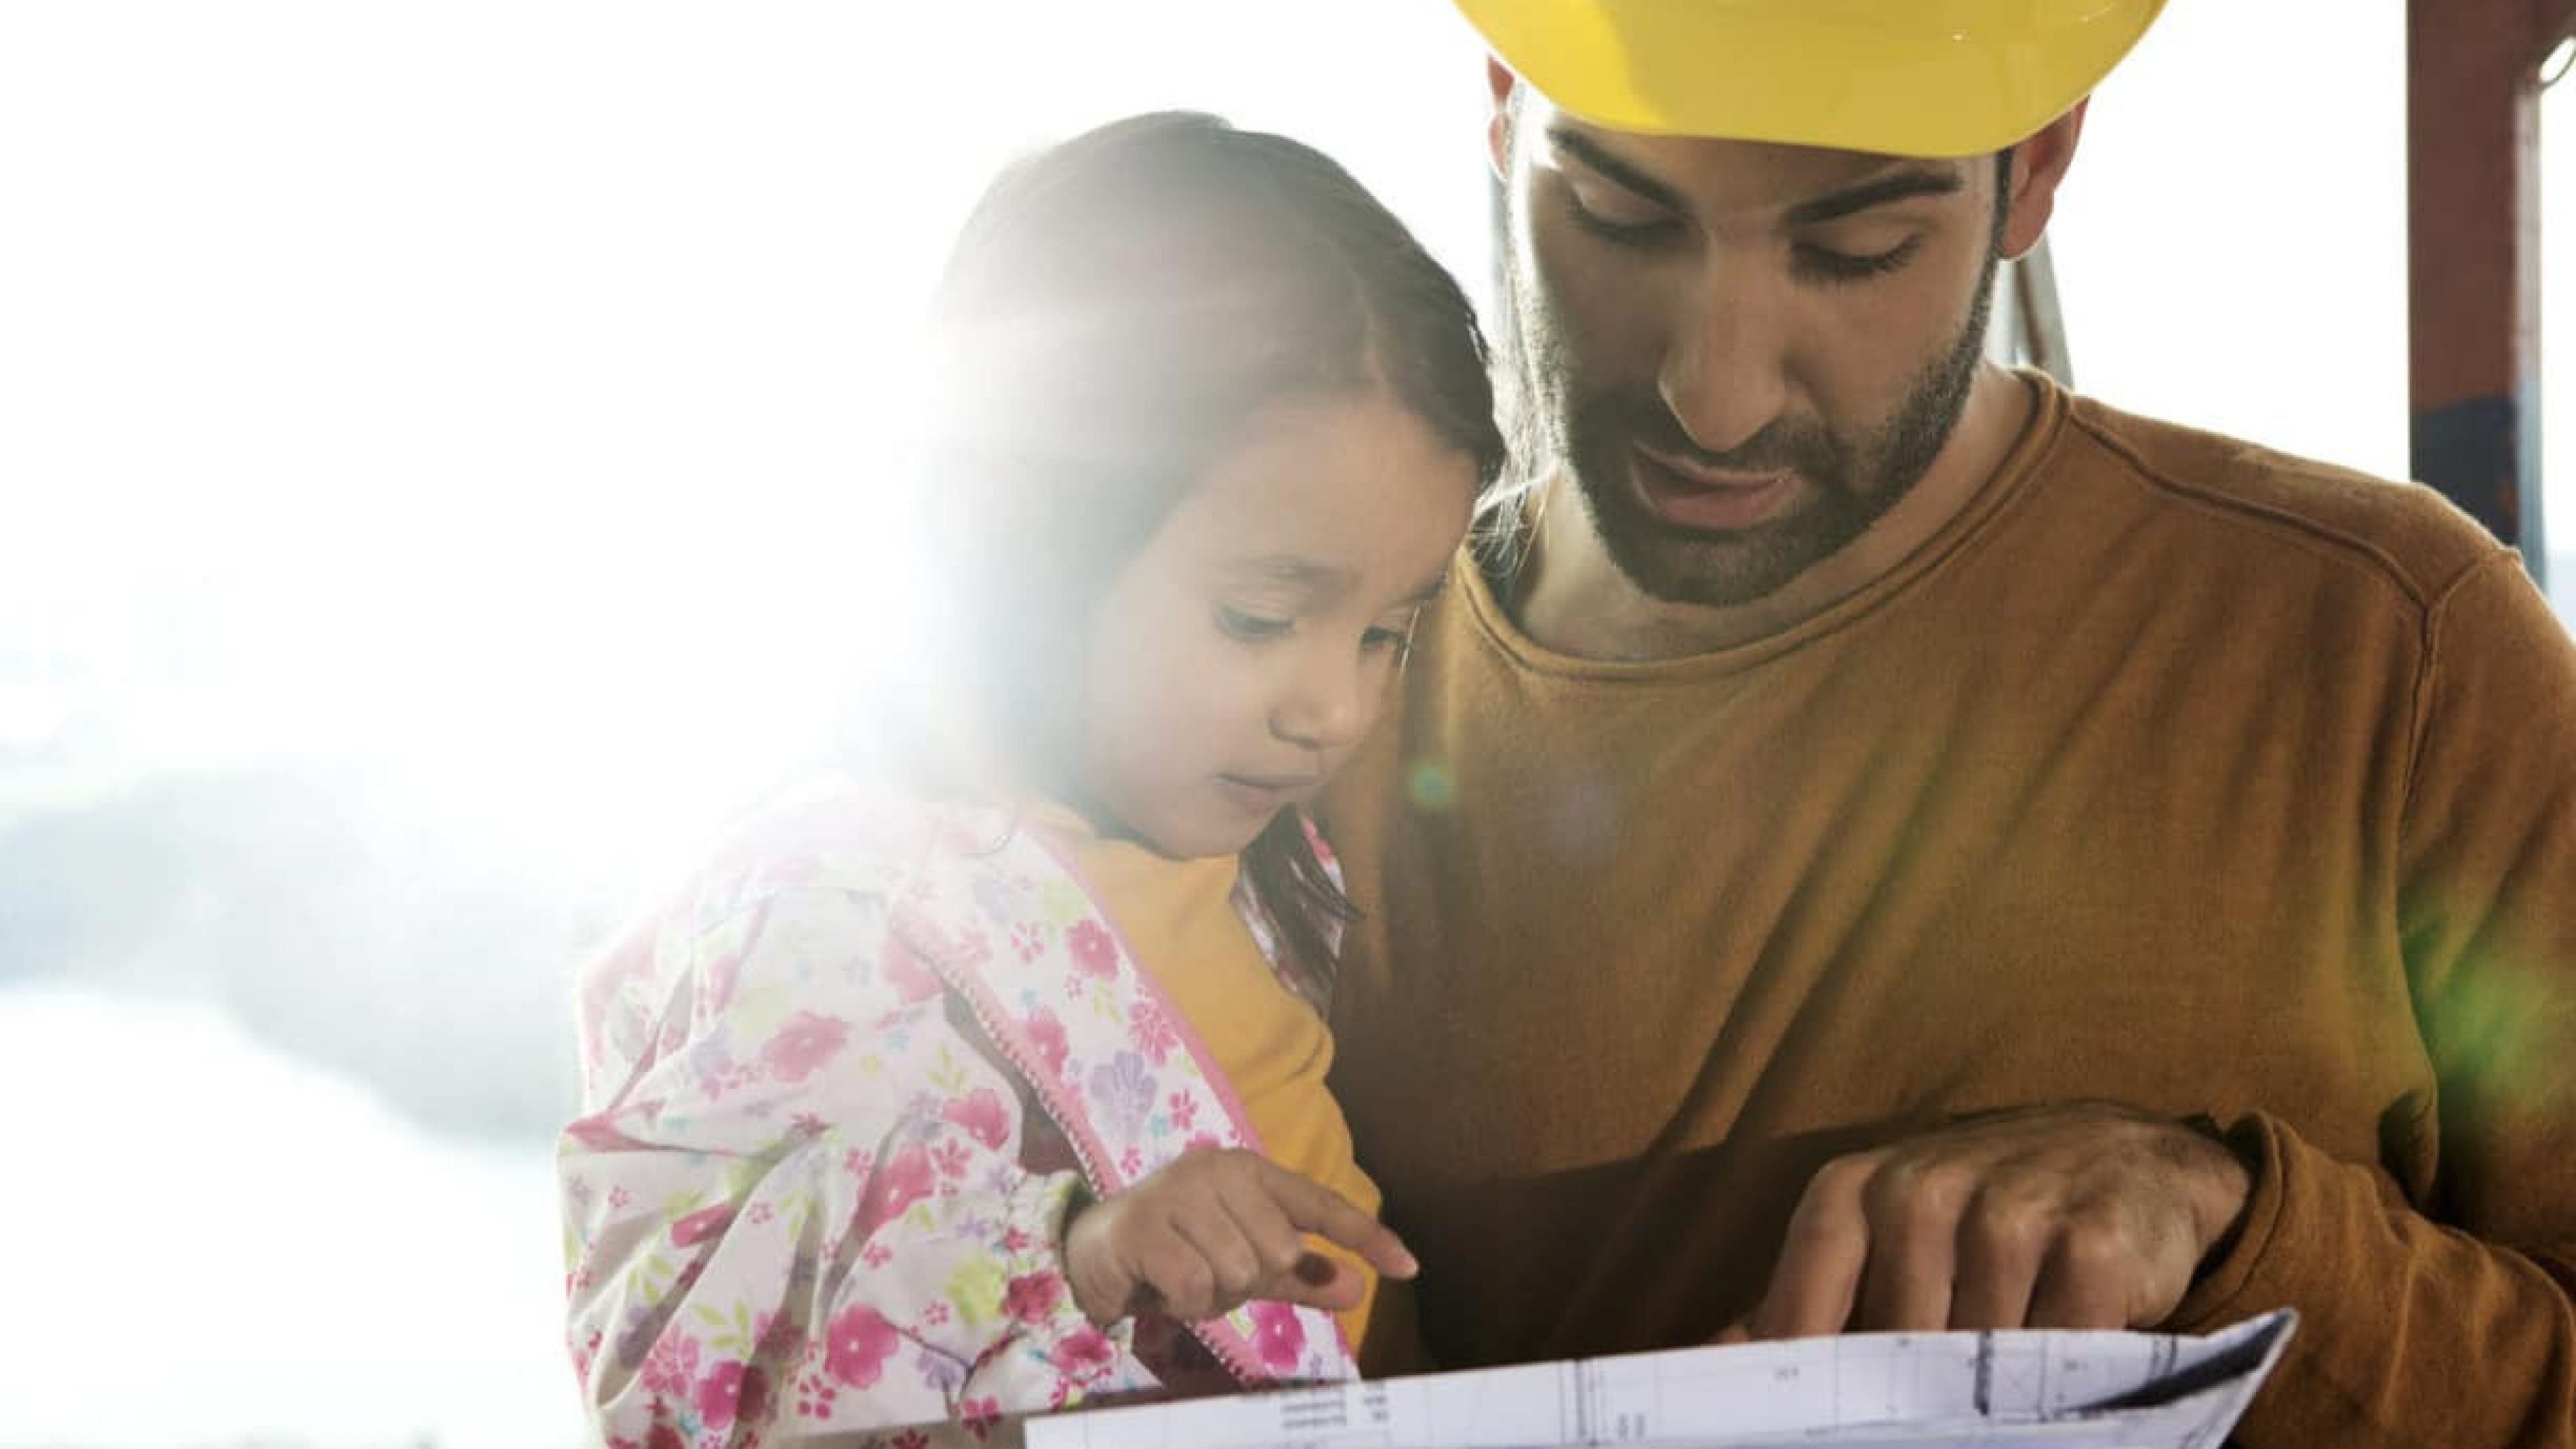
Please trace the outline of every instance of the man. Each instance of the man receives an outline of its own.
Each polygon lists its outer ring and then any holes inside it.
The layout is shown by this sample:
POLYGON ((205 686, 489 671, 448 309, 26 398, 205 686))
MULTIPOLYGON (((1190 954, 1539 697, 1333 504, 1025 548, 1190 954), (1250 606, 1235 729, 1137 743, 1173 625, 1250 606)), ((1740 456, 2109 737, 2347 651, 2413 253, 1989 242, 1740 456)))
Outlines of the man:
POLYGON ((1447 1366, 1835 1330, 2074 1325, 2204 1329, 2285 1304, 2303 1314, 2291 1357, 2240 1428, 2246 1444, 2576 1444, 2576 654, 2511 554, 2433 495, 2122 413, 1981 360, 1995 264, 2036 244, 2077 146, 2087 93, 2150 21, 2158 0, 1705 0, 1460 0, 1494 48, 1492 158, 1507 190, 1511 357, 1532 488, 1504 511, 1417 637, 1401 719, 1327 805, 1359 905, 1336 1000, 1337 1090, 1422 1272, 1424 1336, 1447 1366))

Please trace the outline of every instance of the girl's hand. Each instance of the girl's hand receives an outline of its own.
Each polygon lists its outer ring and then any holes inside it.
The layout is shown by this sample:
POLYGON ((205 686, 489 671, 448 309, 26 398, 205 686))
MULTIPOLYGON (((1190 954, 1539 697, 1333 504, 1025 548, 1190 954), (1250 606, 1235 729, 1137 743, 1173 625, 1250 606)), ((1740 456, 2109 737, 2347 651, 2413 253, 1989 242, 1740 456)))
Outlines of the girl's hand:
POLYGON ((1188 1322, 1212 1318, 1252 1299, 1282 1301, 1332 1312, 1355 1307, 1364 1295, 1363 1278, 1348 1265, 1309 1248, 1303 1236, 1311 1232, 1342 1246, 1386 1276, 1409 1280, 1417 1270, 1416 1261, 1394 1233, 1334 1192, 1247 1150, 1192 1151, 1119 1193, 1077 1212, 1065 1229, 1066 1275, 1076 1302, 1094 1324, 1104 1326, 1148 1309, 1188 1322))

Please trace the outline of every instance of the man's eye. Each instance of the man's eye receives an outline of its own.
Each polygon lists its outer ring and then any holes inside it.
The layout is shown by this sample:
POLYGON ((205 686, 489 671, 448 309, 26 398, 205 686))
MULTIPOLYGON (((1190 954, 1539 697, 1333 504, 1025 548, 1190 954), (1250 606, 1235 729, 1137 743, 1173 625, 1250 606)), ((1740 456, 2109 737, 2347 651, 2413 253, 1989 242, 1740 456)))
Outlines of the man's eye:
POLYGON ((1248 642, 1260 642, 1284 637, 1292 627, 1292 621, 1248 613, 1228 606, 1219 606, 1215 612, 1220 631, 1232 638, 1248 642))
POLYGON ((1583 230, 1595 236, 1618 245, 1643 245, 1671 236, 1678 230, 1678 220, 1669 214, 1643 208, 1634 203, 1619 205, 1608 203, 1588 204, 1580 189, 1570 187, 1567 194, 1571 219, 1583 230))
POLYGON ((1917 235, 1885 251, 1862 254, 1847 253, 1809 244, 1800 244, 1794 251, 1794 264, 1798 274, 1809 280, 1831 283, 1853 282, 1891 273, 1903 267, 1919 249, 1921 238, 1917 235))

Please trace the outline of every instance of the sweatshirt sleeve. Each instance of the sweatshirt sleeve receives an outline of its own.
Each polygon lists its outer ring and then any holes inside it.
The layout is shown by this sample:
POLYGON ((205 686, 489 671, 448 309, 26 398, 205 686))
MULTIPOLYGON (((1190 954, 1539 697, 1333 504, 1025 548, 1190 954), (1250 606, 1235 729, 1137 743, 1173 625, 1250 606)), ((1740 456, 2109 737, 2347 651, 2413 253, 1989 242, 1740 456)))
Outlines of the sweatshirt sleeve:
POLYGON ((1102 1332, 1082 1317, 1061 1274, 1057 1242, 1080 1176, 1022 1165, 1028 1114, 1013 1076, 984 1052, 939 979, 887 930, 884 892, 806 884, 724 907, 613 951, 584 981, 585 1114, 567 1129, 559 1149, 569 1272, 569 1341, 596 1435, 606 1444, 732 1444, 940 1420, 981 1428, 1000 1415, 1044 1411, 1104 1390, 1152 1385, 1120 1329, 1102 1332))
POLYGON ((2438 1090, 2407 1130, 2437 1133, 2438 1167, 2428 1182, 2403 1183, 2381 1167, 2334 1160, 2267 1115, 2247 1118, 2232 1135, 2258 1171, 2242 1236, 2185 1302, 2176 1326, 2192 1331, 2277 1305, 2303 1310, 2294 1349, 2237 1432, 2254 1449, 2310 1445, 2576 1446, 2576 974, 2576 649, 2511 553, 2495 552, 2430 603, 2397 875, 2409 983, 2438 1090))

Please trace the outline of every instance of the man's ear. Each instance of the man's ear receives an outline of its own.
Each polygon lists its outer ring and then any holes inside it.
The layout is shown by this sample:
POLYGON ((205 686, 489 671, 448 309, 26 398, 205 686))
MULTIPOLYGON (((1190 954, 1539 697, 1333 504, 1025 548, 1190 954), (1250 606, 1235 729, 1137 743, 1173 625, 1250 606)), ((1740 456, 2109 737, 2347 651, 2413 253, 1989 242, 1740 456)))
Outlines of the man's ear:
POLYGON ((1497 177, 1508 181, 1510 168, 1511 107, 1515 92, 1521 82, 1499 58, 1489 56, 1486 64, 1491 103, 1488 126, 1489 163, 1497 177))
POLYGON ((2089 101, 2089 97, 2014 148, 2006 184, 2009 189, 2001 246, 2005 257, 2019 259, 2038 244, 2052 215, 2056 192, 2073 160, 2089 101))

